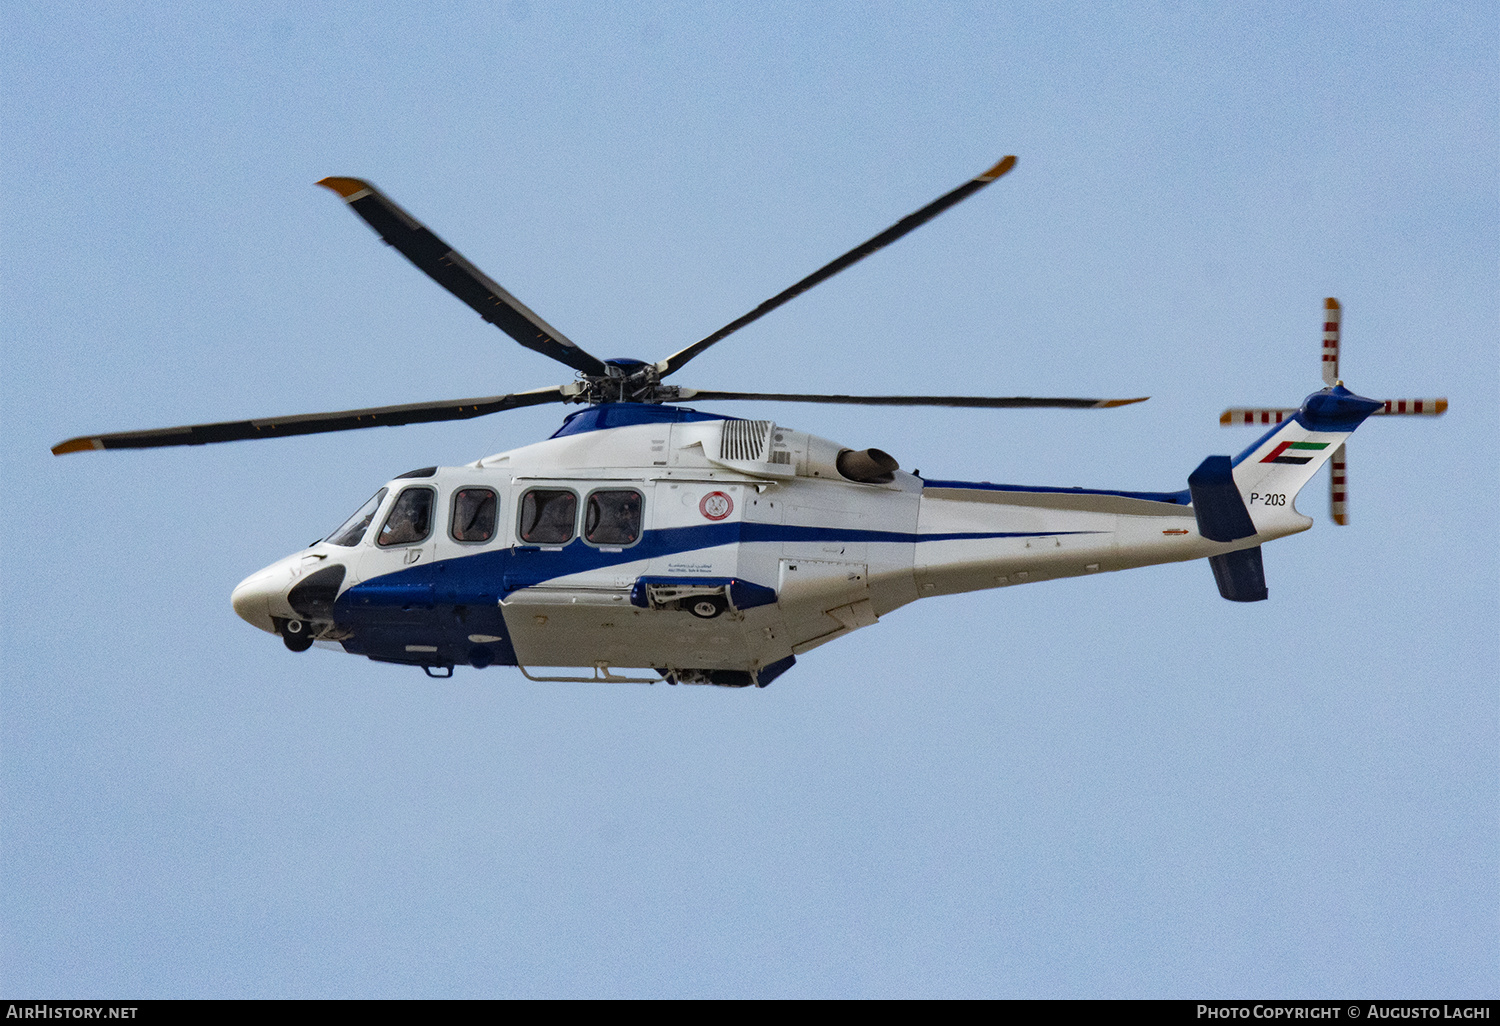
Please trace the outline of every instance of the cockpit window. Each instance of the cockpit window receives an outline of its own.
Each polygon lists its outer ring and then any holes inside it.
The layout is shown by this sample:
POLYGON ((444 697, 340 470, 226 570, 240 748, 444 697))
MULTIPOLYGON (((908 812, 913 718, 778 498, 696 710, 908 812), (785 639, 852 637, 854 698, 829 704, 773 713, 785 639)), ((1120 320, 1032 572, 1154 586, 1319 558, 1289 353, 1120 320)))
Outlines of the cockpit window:
POLYGON ((534 489, 527 492, 522 499, 519 534, 523 542, 545 545, 560 545, 566 543, 574 537, 577 497, 573 492, 564 490, 534 489))
POLYGON ((413 487, 401 492, 386 519, 377 540, 378 546, 387 547, 418 543, 426 539, 431 530, 434 491, 425 487, 413 487))
POLYGON ((496 493, 489 488, 468 488, 453 493, 451 533, 455 541, 476 543, 490 541, 495 531, 497 500, 496 493))
POLYGON ((588 542, 598 545, 621 546, 633 544, 640 536, 642 513, 642 497, 636 490, 600 490, 589 495, 585 521, 585 537, 588 542))
POLYGON ((389 489, 382 488, 362 506, 332 534, 328 538, 329 544, 351 547, 358 546, 389 489))

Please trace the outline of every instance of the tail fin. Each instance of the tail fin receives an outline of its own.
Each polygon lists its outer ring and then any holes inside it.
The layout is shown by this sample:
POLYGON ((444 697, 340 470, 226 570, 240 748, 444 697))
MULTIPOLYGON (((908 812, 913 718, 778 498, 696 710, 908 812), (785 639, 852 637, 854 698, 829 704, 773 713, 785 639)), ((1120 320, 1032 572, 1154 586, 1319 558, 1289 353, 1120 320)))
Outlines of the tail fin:
MULTIPOLYGON (((1297 512, 1294 499, 1303 487, 1335 453, 1342 453, 1344 440, 1382 404, 1356 395, 1338 384, 1309 396, 1299 409, 1233 460, 1226 456, 1209 456, 1187 479, 1200 535, 1211 541, 1229 543, 1252 539, 1265 541, 1307 529, 1313 520, 1297 512)), ((1268 595, 1259 543, 1208 557, 1221 596, 1233 602, 1263 601, 1268 595)))
POLYGON ((1339 384, 1310 395, 1295 414, 1262 437, 1233 461, 1233 479, 1258 534, 1276 537, 1306 529, 1312 521, 1296 511, 1294 503, 1297 494, 1363 421, 1384 404, 1355 395, 1339 384))

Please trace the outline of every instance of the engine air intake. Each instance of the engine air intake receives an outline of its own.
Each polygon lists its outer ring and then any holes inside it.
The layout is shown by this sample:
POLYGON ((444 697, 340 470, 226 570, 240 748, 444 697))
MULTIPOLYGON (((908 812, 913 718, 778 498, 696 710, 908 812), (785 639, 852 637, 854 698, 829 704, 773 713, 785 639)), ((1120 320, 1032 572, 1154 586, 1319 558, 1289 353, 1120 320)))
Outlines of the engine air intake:
POLYGON ((764 462, 774 424, 770 421, 758 420, 725 420, 723 424, 720 449, 720 458, 726 460, 764 462))

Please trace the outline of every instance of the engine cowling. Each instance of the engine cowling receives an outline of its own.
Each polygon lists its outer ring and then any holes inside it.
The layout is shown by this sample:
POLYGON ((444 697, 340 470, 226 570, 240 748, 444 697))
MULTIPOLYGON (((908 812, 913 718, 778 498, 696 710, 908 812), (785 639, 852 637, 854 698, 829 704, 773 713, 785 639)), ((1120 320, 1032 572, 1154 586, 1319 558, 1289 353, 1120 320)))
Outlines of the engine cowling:
POLYGON ((789 452, 785 460, 793 465, 798 476, 852 481, 860 483, 882 484, 891 482, 900 465, 893 457, 879 449, 854 450, 833 441, 805 433, 776 428, 773 447, 789 452))

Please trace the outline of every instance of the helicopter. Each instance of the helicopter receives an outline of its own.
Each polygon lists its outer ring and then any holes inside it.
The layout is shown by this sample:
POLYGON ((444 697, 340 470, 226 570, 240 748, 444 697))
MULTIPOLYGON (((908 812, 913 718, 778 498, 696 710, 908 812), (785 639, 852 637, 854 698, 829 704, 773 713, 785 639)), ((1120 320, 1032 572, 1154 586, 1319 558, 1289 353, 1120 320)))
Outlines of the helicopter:
POLYGON ((882 248, 1011 172, 1017 159, 1009 156, 705 337, 655 363, 635 358, 599 359, 565 337, 368 181, 344 176, 320 180, 388 244, 515 342, 571 367, 576 379, 560 385, 496 396, 76 437, 53 446, 53 453, 205 444, 462 419, 553 402, 581 406, 546 440, 453 467, 420 467, 388 481, 331 534, 243 579, 230 594, 235 613, 299 653, 320 646, 451 678, 455 667, 515 666, 529 680, 766 686, 808 651, 861 629, 917 599, 1206 558, 1222 598, 1247 603, 1268 598, 1260 545, 1310 528, 1294 499, 1326 462, 1330 466, 1333 520, 1347 525, 1346 438, 1371 415, 1441 415, 1447 399, 1379 401, 1351 393, 1338 377, 1340 306, 1326 299, 1321 388, 1297 406, 1226 409, 1220 423, 1265 425, 1266 432, 1236 457, 1209 455, 1174 493, 1029 486, 923 478, 877 448, 857 449, 773 422, 695 411, 686 402, 763 401, 915 407, 1111 409, 1145 399, 755 393, 697 389, 664 381, 724 338, 882 248), (588 673, 537 673, 551 668, 584 668, 588 673))

